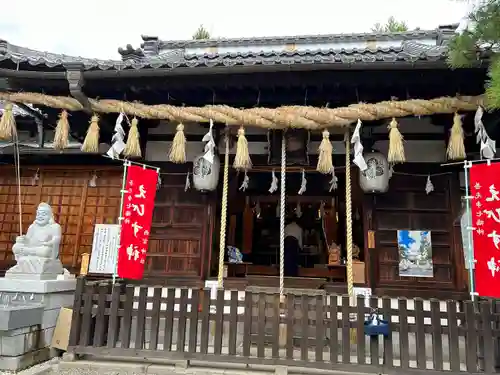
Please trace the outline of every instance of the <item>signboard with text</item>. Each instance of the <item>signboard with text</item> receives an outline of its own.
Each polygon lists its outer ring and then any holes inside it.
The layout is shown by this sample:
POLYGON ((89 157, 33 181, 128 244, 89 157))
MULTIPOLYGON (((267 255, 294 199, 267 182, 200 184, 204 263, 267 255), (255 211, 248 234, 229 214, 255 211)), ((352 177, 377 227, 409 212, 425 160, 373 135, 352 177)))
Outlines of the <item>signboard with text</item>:
POLYGON ((102 274, 114 274, 116 265, 120 231, 120 225, 116 224, 97 224, 95 225, 92 249, 88 271, 89 273, 102 274))

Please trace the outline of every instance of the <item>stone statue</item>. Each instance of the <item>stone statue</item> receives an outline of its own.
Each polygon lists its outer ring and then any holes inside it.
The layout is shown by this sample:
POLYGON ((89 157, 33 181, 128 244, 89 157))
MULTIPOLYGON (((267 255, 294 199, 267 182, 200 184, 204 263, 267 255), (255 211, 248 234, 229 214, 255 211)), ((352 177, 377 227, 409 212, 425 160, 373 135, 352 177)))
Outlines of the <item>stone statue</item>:
POLYGON ((18 236, 12 250, 17 264, 6 272, 5 278, 15 278, 44 280, 55 279, 64 272, 59 256, 59 250, 61 238, 61 226, 54 221, 51 205, 41 202, 37 208, 35 221, 29 227, 26 235, 18 236))

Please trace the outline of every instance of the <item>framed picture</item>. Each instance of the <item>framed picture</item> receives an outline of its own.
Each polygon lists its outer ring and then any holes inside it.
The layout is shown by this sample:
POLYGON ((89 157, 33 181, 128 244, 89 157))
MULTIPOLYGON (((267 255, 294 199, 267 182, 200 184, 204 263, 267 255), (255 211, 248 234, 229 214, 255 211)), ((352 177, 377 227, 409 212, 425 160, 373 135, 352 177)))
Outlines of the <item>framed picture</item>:
POLYGON ((399 275, 402 277, 418 277, 429 278, 433 277, 432 243, 431 242, 431 231, 427 230, 397 230, 397 239, 399 255, 399 275))

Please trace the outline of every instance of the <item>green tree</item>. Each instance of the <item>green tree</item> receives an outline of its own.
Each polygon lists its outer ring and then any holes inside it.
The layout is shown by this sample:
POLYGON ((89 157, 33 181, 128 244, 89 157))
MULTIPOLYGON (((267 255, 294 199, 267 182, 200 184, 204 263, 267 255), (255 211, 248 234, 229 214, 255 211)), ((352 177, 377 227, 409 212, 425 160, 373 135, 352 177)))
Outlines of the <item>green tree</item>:
POLYGON ((192 38, 196 40, 210 39, 211 36, 210 35, 209 31, 202 25, 201 24, 193 35, 192 38))
POLYGON ((404 32, 409 30, 406 22, 404 21, 400 21, 396 20, 393 16, 389 17, 389 18, 385 24, 376 23, 372 28, 372 32, 384 33, 393 32, 404 32))
POLYGON ((448 62, 452 68, 463 68, 472 66, 481 59, 487 59, 489 64, 488 71, 488 78, 485 84, 486 100, 487 107, 491 109, 500 109, 500 0, 487 0, 472 11, 469 15, 470 27, 453 37, 449 43, 448 62))

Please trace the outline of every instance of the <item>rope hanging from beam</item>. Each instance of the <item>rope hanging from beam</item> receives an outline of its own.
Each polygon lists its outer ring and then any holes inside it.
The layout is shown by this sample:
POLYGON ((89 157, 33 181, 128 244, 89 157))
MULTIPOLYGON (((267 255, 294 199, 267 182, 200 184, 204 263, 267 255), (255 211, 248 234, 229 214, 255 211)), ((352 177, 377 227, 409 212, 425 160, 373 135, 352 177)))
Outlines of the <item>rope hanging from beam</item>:
MULTIPOLYGON (((330 108, 321 108, 306 106, 284 106, 276 108, 254 108, 240 109, 222 105, 209 105, 202 107, 179 107, 165 104, 153 105, 107 99, 89 99, 91 110, 97 113, 121 113, 145 119, 160 119, 178 122, 207 122, 211 120, 231 126, 254 126, 268 129, 301 128, 311 130, 321 130, 331 127, 346 127, 359 119, 363 121, 370 121, 396 117, 421 116, 436 114, 449 114, 459 111, 473 111, 483 104, 483 96, 473 96, 441 97, 428 100, 416 99, 401 101, 392 100, 371 104, 364 103, 354 104, 346 107, 330 108)), ((52 96, 38 93, 24 92, 17 93, 0 93, 0 100, 17 103, 41 105, 54 108, 71 111, 81 111, 85 108, 75 98, 60 96, 52 96)))
MULTIPOLYGON (((333 168, 331 155, 333 150, 327 128, 334 127, 348 128, 351 123, 361 120, 369 121, 392 118, 389 145, 388 161, 393 164, 405 161, 404 156, 403 138, 397 128, 396 117, 417 116, 454 113, 461 111, 474 111, 483 104, 483 96, 472 96, 442 97, 428 100, 416 99, 401 101, 392 100, 371 104, 361 103, 339 108, 321 108, 306 106, 284 106, 276 108, 255 108, 239 109, 223 105, 209 105, 202 107, 178 107, 166 104, 152 105, 108 99, 89 99, 90 108, 94 113, 82 148, 84 152, 98 152, 99 138, 98 113, 117 113, 134 117, 128 136, 125 155, 131 157, 141 157, 141 152, 136 117, 147 119, 161 119, 179 123, 169 156, 170 162, 185 163, 186 145, 183 122, 193 122, 198 123, 214 121, 231 126, 239 126, 236 156, 234 167, 239 170, 249 170, 252 165, 243 126, 253 126, 272 130, 291 128, 313 130, 323 130, 323 139, 320 148, 317 170, 327 175, 333 168)), ((38 93, 20 92, 18 93, 0 93, 0 99, 12 103, 34 104, 69 111, 89 110, 74 98, 61 96, 52 96, 38 93)), ((16 131, 12 105, 7 105, 0 121, 0 139, 10 139, 16 131)), ((465 158, 463 130, 457 121, 448 148, 459 152, 448 153, 449 158, 465 158)), ((59 120, 56 133, 67 134, 70 125, 59 120)))

